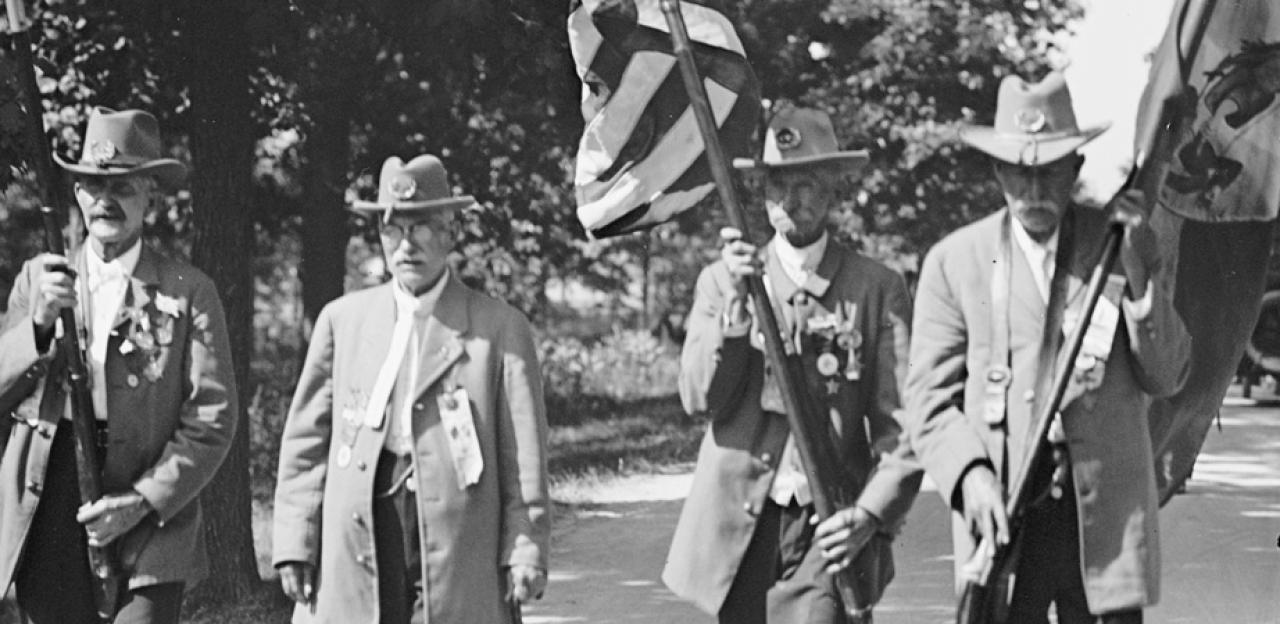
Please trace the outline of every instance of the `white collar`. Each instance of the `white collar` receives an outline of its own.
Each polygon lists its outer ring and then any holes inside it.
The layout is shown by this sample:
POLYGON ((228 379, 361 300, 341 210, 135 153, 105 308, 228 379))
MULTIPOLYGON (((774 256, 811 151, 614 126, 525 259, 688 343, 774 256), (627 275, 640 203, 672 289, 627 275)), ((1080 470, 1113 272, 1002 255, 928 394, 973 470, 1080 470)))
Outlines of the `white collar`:
POLYGON ((1015 217, 1011 216, 1013 236, 1016 243, 1023 253, 1029 257, 1042 258, 1046 255, 1056 259, 1059 237, 1061 226, 1055 230, 1048 240, 1043 243, 1038 242, 1032 238, 1020 221, 1015 217))
POLYGON ((790 277, 800 285, 801 280, 797 280, 797 276, 805 276, 816 269, 822 258, 828 245, 829 237, 828 233, 824 231, 819 239, 806 247, 800 248, 795 247, 780 234, 774 236, 774 246, 779 262, 790 277))
POLYGON ((431 313, 443 290, 446 282, 450 277, 450 272, 447 268, 433 286, 421 295, 415 297, 393 278, 393 294, 396 304, 398 314, 409 313, 422 317, 431 313))
POLYGON ((126 278, 132 275, 140 259, 142 244, 141 237, 129 249, 109 262, 103 260, 91 244, 86 245, 86 266, 91 289, 105 279, 126 278))

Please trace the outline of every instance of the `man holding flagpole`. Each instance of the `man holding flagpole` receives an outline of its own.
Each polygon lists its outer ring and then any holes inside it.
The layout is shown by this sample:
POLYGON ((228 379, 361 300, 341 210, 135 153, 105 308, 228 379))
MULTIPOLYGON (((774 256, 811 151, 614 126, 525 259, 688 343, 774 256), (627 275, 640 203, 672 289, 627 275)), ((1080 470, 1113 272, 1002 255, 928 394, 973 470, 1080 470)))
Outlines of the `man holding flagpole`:
POLYGON ((828 216, 837 203, 841 179, 858 175, 869 160, 865 151, 840 151, 828 115, 813 109, 784 108, 770 121, 762 159, 735 159, 734 166, 763 182, 765 207, 777 236, 762 250, 742 239, 737 229, 725 228, 721 258, 700 274, 682 357, 679 393, 688 412, 709 414, 712 422, 702 445, 691 489, 674 534, 663 578, 669 588, 727 624, 845 622, 844 610, 823 556, 832 559, 832 571, 853 564, 868 586, 872 605, 893 576, 890 544, 918 490, 922 472, 912 460, 893 414, 900 405, 899 384, 905 374, 909 307, 904 281, 890 270, 835 241, 827 232, 828 216), (767 369, 756 322, 747 301, 745 277, 762 272, 784 323, 788 344, 800 354, 805 372, 802 391, 814 395, 833 425, 818 430, 834 437, 842 470, 869 476, 854 505, 827 520, 832 538, 820 548, 814 537, 815 512, 810 486, 793 441, 775 379, 767 369))

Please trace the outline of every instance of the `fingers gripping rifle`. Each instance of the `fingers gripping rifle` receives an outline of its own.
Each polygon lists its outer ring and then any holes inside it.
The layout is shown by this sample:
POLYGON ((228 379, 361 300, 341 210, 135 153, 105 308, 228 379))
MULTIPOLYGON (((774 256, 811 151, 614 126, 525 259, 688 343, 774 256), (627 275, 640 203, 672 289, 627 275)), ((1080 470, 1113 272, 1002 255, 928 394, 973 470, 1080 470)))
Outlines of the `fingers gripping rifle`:
MULTIPOLYGON (((21 0, 5 0, 10 38, 19 70, 29 143, 35 151, 32 166, 36 174, 43 206, 41 210, 45 240, 49 252, 66 256, 60 219, 55 207, 66 205, 54 180, 49 144, 45 137, 40 96, 35 78, 32 45, 28 29, 31 23, 26 19, 21 0)), ((79 491, 82 503, 97 501, 102 495, 102 482, 98 454, 97 428, 89 382, 89 372, 80 334, 73 309, 65 308, 60 311, 61 334, 58 339, 60 352, 66 359, 66 382, 71 406, 79 491)), ((99 617, 105 621, 114 617, 118 598, 118 565, 112 548, 88 547, 88 557, 94 581, 94 598, 99 617)))
MULTIPOLYGON (((1090 320, 1115 264, 1125 232, 1124 225, 1113 223, 1108 228, 1101 253, 1088 282, 1081 318, 1064 344, 1065 356, 1058 359, 1049 400, 1033 416, 1032 439, 1039 441, 1020 464, 1016 480, 1010 484, 1006 509, 1009 520, 1010 542, 1005 545, 980 544, 970 565, 977 570, 975 577, 967 580, 958 605, 956 620, 958 624, 1006 623, 1007 606, 1012 588, 1010 580, 1016 567, 1025 511, 1038 494, 1032 491, 1031 482, 1038 466, 1052 459, 1048 436, 1053 416, 1059 411, 1070 382, 1073 366, 1081 348, 1090 320)), ((1162 85, 1168 89, 1159 99, 1158 124, 1145 149, 1138 149, 1134 167, 1121 190, 1143 189, 1148 215, 1154 206, 1185 125, 1194 118, 1195 95, 1187 86, 1188 73, 1199 50, 1216 0, 1189 0, 1181 5, 1180 22, 1195 24, 1179 47, 1182 64, 1181 80, 1175 85, 1162 85)))
MULTIPOLYGON (((848 494, 861 491, 863 478, 841 469, 827 419, 808 392, 802 392, 803 370, 799 358, 786 352, 775 314, 761 277, 756 275, 746 279, 756 318, 762 327, 768 361, 774 372, 796 448, 801 458, 819 517, 825 518, 854 503, 848 494)), ((708 162, 722 202, 732 226, 749 238, 747 223, 738 200, 703 83, 699 75, 678 0, 662 0, 660 4, 670 30, 674 50, 688 96, 698 124, 708 162)), ((855 624, 870 624, 872 605, 866 594, 866 589, 856 581, 855 564, 836 576, 835 580, 848 620, 855 624)))

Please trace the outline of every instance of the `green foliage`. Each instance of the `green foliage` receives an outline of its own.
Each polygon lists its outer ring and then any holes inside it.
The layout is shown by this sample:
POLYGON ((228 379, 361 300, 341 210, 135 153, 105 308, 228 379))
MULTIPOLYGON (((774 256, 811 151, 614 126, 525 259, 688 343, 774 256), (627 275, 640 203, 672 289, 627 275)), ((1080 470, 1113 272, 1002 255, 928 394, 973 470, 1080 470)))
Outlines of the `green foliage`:
POLYGON ((566 336, 544 338, 538 346, 543 375, 549 421, 554 425, 574 425, 593 418, 596 414, 607 412, 623 402, 669 395, 675 391, 679 364, 678 347, 655 337, 648 331, 617 329, 595 340, 566 336))

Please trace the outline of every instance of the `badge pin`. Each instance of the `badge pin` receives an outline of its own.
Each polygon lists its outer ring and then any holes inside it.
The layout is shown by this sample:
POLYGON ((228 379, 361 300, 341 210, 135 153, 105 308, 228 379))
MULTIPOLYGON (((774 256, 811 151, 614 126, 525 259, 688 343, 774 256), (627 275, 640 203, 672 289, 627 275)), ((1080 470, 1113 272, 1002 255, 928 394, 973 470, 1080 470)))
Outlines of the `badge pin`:
POLYGON ((803 140, 801 133, 797 129, 789 127, 778 128, 775 132, 775 140, 779 150, 787 150, 794 149, 800 146, 803 140))
POLYGON ((817 359, 816 365, 819 373, 825 376, 832 376, 836 374, 839 369, 839 360, 833 353, 822 353, 817 359))
POLYGON ((127 377, 126 380, 127 385, 132 388, 135 388, 139 385, 140 381, 139 377, 135 374, 130 373, 127 377))
POLYGON ((337 454, 337 463, 340 468, 345 468, 350 464, 352 457, 352 448, 348 445, 344 445, 339 450, 337 454))
POLYGON ((118 155, 118 148, 111 140, 94 140, 89 147, 89 158, 96 167, 104 168, 118 155))
POLYGON ((1048 122, 1045 114, 1041 109, 1031 108, 1022 110, 1015 114, 1014 122, 1017 127, 1024 132, 1030 134, 1034 134, 1043 130, 1048 122))
POLYGON ((411 199, 415 196, 417 189, 417 185, 415 180, 408 176, 403 175, 395 178, 389 183, 389 189, 394 196, 402 201, 407 201, 411 199))

